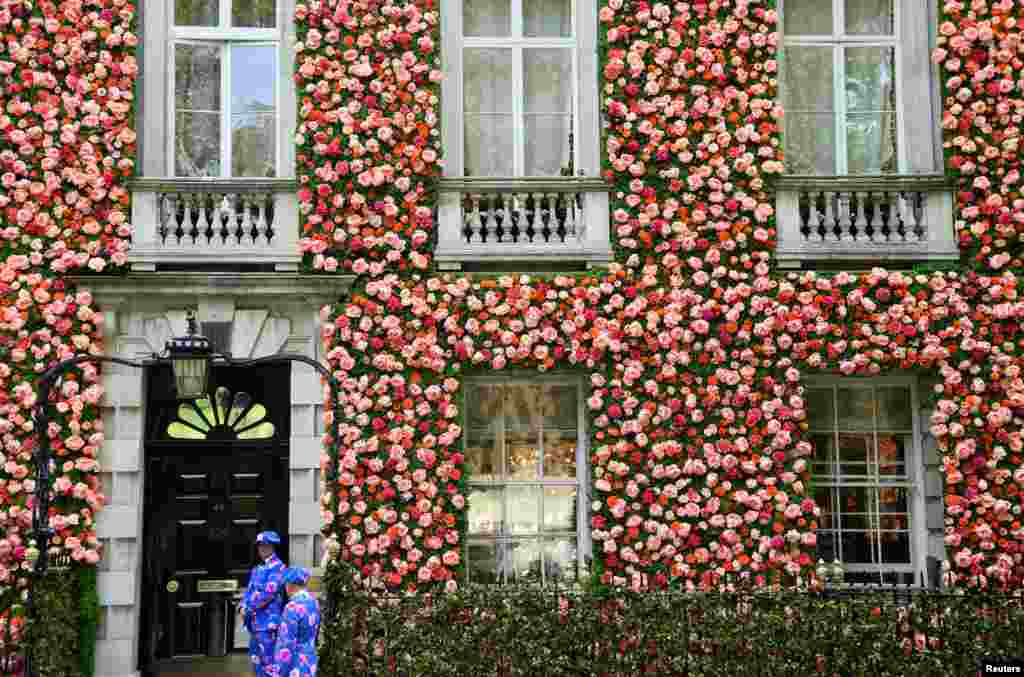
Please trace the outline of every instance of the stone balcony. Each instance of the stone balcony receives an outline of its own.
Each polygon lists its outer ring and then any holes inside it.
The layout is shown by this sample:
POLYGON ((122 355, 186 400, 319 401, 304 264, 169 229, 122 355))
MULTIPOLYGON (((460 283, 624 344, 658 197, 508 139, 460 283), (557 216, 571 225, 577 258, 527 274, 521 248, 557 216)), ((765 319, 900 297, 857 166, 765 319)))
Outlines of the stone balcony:
POLYGON ((132 269, 138 271, 181 269, 250 268, 279 271, 297 271, 300 260, 298 245, 298 210, 296 182, 292 179, 143 178, 132 181, 132 222, 136 230, 128 260, 132 269))
POLYGON ((588 266, 606 265, 612 257, 609 223, 608 193, 609 185, 600 178, 574 177, 530 178, 473 178, 444 178, 439 182, 438 235, 435 256, 440 269, 459 269, 465 264, 498 263, 584 264, 588 266))
POLYGON ((795 268, 804 263, 903 263, 959 260, 959 251, 953 220, 953 187, 943 175, 851 176, 824 177, 787 175, 776 180, 777 260, 781 268, 795 268))

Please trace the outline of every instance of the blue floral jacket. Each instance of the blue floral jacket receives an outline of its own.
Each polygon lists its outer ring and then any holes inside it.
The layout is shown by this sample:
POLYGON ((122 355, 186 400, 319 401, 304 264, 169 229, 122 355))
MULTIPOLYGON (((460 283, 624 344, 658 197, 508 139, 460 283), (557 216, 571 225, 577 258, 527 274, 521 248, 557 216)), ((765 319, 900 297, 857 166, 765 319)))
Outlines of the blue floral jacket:
POLYGON ((271 671, 272 677, 314 677, 317 673, 317 635, 320 619, 318 603, 306 590, 302 590, 291 597, 284 610, 282 621, 278 629, 277 640, 274 655, 274 666, 271 671))
POLYGON ((276 629, 280 622, 283 603, 283 577, 285 566, 275 553, 267 560, 253 569, 243 600, 245 626, 249 632, 258 632, 276 629))

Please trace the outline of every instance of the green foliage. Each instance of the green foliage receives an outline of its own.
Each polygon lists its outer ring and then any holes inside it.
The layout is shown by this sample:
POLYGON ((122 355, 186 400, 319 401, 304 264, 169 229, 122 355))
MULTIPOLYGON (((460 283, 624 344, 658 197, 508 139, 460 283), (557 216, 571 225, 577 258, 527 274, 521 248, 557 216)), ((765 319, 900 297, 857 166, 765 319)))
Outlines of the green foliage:
MULTIPOLYGON (((84 569, 94 570, 90 567, 75 567, 66 568, 62 567, 51 569, 43 579, 35 584, 35 616, 28 629, 29 637, 28 643, 39 677, 86 677, 81 662, 82 633, 79 627, 81 598, 80 587, 80 571, 84 569)), ((95 639, 95 630, 93 630, 89 652, 95 639)))
POLYGON ((92 677, 95 671, 95 647, 99 617, 99 598, 97 590, 97 572, 95 566, 78 567, 79 593, 79 651, 80 674, 84 677, 92 677))
POLYGON ((324 581, 337 606, 324 619, 319 672, 326 677, 357 675, 402 675, 424 677, 475 675, 525 676, 644 675, 839 675, 843 677, 948 676, 974 674, 976 659, 983 655, 1024 656, 1024 597, 992 594, 915 593, 912 606, 897 604, 893 593, 860 593, 839 599, 804 592, 678 593, 607 594, 549 589, 469 588, 451 595, 386 597, 359 590, 346 567, 335 564, 328 568, 324 581))

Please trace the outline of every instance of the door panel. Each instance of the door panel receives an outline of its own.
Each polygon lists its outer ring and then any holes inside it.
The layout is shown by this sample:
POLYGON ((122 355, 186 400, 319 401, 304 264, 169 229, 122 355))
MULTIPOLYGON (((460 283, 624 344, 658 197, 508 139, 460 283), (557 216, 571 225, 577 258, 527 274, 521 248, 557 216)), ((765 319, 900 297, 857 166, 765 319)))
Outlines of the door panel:
MULTIPOLYGON (((197 446, 191 451, 149 459, 147 479, 146 600, 145 622, 150 624, 143 636, 148 648, 147 664, 166 659, 207 655, 211 609, 217 604, 233 621, 235 609, 229 605, 233 592, 223 588, 233 581, 240 592, 247 585, 249 573, 255 562, 255 535, 263 529, 273 529, 283 536, 279 555, 287 554, 287 459, 266 450, 241 451, 227 446, 221 448, 197 446), (214 593, 202 587, 220 588, 214 593)), ((229 622, 227 644, 233 646, 233 632, 229 622)))

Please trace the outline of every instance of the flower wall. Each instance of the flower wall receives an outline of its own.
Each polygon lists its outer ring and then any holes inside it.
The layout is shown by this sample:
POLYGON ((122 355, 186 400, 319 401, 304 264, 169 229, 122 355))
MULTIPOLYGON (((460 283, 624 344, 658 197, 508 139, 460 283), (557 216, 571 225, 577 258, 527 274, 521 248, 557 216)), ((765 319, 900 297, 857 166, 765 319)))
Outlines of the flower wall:
POLYGON ((768 584, 811 573, 819 508, 811 500, 802 377, 810 372, 868 376, 896 369, 938 376, 931 426, 944 460, 949 581, 962 586, 1019 586, 1024 576, 1021 494, 1024 489, 1024 395, 1016 230, 1024 215, 1017 176, 1021 75, 1018 2, 945 3, 937 61, 960 78, 945 82, 947 157, 959 181, 958 210, 965 273, 781 274, 773 269, 775 222, 768 181, 783 169, 776 81, 777 15, 771 0, 713 0, 675 3, 605 0, 600 9, 606 178, 611 182, 615 261, 606 273, 488 277, 430 273, 427 251, 432 225, 419 188, 436 175, 438 6, 429 0, 332 2, 301 9, 298 22, 303 51, 299 80, 305 83, 300 153, 325 120, 318 153, 360 159, 356 202, 340 196, 342 174, 325 161, 301 171, 307 242, 314 268, 358 273, 352 298, 322 311, 327 356, 341 381, 338 433, 324 457, 324 516, 330 554, 352 562, 381 585, 412 590, 435 584, 459 585, 469 472, 461 451, 459 395, 462 379, 476 371, 574 369, 589 379, 594 569, 603 583, 637 588, 714 586, 729 574, 768 584), (420 125, 413 149, 363 141, 372 129, 380 140, 397 107, 420 125), (343 135, 347 127, 362 133, 346 145, 343 135))
MULTIPOLYGON (((32 419, 36 379, 49 365, 75 354, 101 352, 101 320, 88 293, 78 293, 64 278, 65 274, 114 270, 125 264, 131 233, 126 179, 134 173, 135 133, 132 128, 133 90, 137 72, 134 4, 121 0, 97 0, 33 3, 0 1, 0 282, 0 614, 0 651, 5 651, 19 640, 22 626, 21 595, 28 582, 32 498, 36 439, 32 419)), ((68 376, 52 401, 49 435, 54 456, 54 492, 49 525, 56 531, 50 548, 89 565, 100 559, 94 516, 105 500, 100 492, 97 460, 103 437, 98 404, 102 393, 96 368, 88 365, 68 376)))

